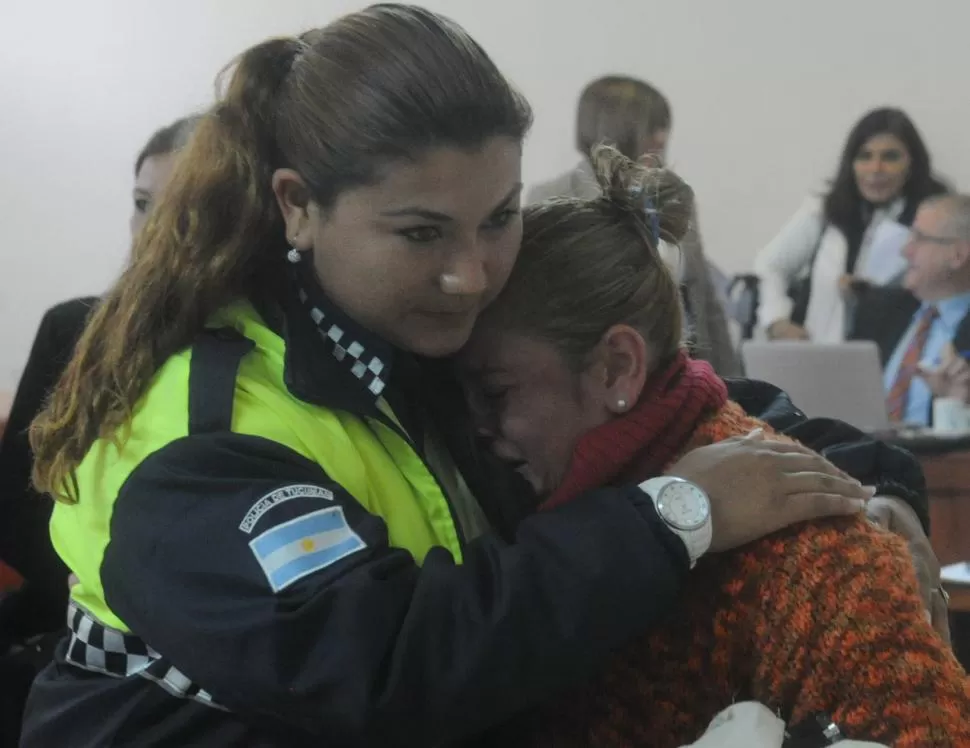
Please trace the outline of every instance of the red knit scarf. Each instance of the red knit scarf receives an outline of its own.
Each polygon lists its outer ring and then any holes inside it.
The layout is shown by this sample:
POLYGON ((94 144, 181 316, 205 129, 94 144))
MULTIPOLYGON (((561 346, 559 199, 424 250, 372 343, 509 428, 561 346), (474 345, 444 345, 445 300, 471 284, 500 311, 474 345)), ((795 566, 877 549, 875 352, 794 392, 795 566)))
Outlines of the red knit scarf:
POLYGON ((567 474, 559 486, 539 509, 547 509, 560 505, 591 489, 612 484, 639 482, 658 475, 682 450, 693 433, 702 422, 717 412, 727 402, 727 388, 708 363, 690 359, 681 352, 666 369, 656 372, 647 383, 637 404, 630 412, 588 432, 581 438, 574 450, 567 474))

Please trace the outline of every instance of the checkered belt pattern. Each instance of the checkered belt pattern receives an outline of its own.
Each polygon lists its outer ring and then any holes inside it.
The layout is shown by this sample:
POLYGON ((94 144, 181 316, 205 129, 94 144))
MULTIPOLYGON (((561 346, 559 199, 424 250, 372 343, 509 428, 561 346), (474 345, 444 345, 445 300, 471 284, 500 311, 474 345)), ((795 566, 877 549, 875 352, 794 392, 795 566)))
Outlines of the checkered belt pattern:
POLYGON ((143 677, 156 683, 173 696, 192 700, 217 709, 223 709, 208 692, 198 686, 139 638, 104 625, 75 603, 71 603, 68 612, 68 623, 70 638, 65 658, 68 663, 85 670, 100 673, 116 678, 143 677))

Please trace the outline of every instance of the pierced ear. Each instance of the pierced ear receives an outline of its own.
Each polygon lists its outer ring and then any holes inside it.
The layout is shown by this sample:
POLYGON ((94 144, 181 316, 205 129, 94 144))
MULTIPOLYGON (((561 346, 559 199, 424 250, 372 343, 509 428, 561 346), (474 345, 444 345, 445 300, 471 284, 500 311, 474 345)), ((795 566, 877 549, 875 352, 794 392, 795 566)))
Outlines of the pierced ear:
POLYGON ((272 188, 277 200, 285 225, 287 241, 297 250, 308 250, 313 248, 313 240, 311 214, 311 202, 308 189, 299 173, 292 169, 279 169, 274 172, 272 179, 272 188))
POLYGON ((605 376, 601 395, 605 408, 613 413, 620 414, 629 410, 638 401, 652 367, 652 362, 647 345, 642 335, 635 329, 627 325, 617 325, 612 327, 604 334, 599 346, 599 358, 601 363, 605 365, 605 376))

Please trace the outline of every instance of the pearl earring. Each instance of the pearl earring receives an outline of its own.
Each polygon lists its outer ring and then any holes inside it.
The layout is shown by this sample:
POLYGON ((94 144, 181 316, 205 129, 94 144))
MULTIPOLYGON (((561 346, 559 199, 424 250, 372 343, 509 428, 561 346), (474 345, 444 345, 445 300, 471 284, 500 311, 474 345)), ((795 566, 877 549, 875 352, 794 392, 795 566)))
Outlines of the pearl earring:
POLYGON ((287 258, 290 263, 296 264, 301 261, 301 253, 297 248, 293 247, 287 252, 287 258))
POLYGON ((627 402, 625 399, 621 399, 617 401, 617 408, 622 411, 626 409, 627 407, 627 402))

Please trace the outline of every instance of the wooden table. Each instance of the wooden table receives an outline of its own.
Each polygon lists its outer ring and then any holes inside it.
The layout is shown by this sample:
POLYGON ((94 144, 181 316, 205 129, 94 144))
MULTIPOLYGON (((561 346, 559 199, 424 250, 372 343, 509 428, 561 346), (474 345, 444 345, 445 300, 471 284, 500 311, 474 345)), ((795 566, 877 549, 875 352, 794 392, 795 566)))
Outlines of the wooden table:
MULTIPOLYGON (((934 455, 918 455, 926 479, 931 523, 931 543, 942 566, 970 560, 970 451, 964 448, 956 451, 934 455)), ((945 588, 950 596, 950 611, 958 613, 970 613, 970 585, 960 584, 944 584, 945 588)))
MULTIPOLYGON (((931 542, 942 566, 970 559, 970 451, 962 450, 934 456, 923 456, 919 458, 926 478, 931 522, 931 542)), ((970 594, 969 590, 960 594, 970 594)))
MULTIPOLYGON (((928 434, 914 438, 886 439, 912 452, 919 460, 926 480, 931 526, 931 543, 942 566, 970 560, 970 438, 942 439, 928 434)), ((970 613, 970 585, 946 583, 945 587, 950 596, 950 611, 958 613, 970 613)))
POLYGON ((966 613, 970 613, 970 585, 962 584, 944 584, 944 587, 949 595, 949 608, 951 612, 966 613))

